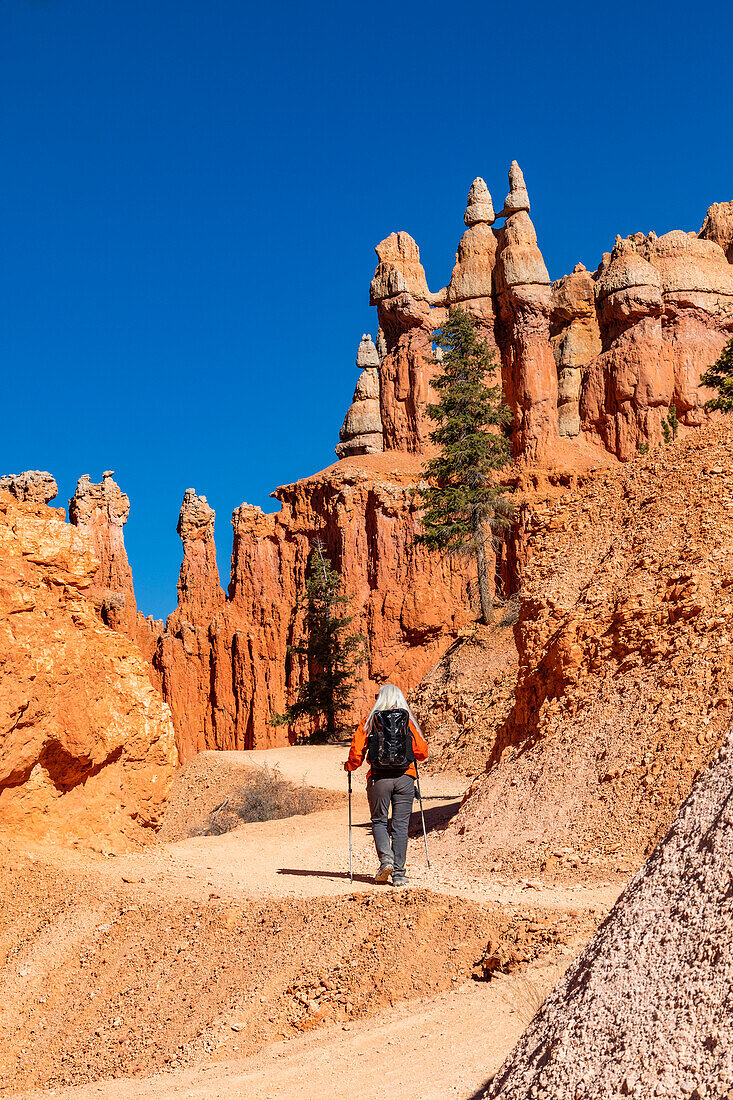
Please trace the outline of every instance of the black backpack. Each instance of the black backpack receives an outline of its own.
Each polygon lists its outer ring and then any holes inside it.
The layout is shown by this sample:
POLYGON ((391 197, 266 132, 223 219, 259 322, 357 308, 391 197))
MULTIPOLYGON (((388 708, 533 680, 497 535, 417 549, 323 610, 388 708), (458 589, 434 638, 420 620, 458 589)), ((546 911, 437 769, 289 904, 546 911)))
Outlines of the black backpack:
POLYGON ((383 773, 395 775, 403 774, 415 758, 412 743, 408 711, 401 709, 395 709, 375 712, 368 738, 368 760, 374 770, 383 773))

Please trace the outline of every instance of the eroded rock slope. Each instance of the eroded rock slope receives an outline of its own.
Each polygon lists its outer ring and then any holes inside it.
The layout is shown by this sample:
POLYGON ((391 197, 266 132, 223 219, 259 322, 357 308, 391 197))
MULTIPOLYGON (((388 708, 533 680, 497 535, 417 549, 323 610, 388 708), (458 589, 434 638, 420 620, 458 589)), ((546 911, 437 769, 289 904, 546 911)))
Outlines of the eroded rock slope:
POLYGON ((521 612, 515 631, 520 663, 515 703, 496 740, 486 774, 476 782, 448 833, 469 857, 487 859, 489 852, 550 867, 569 852, 583 859, 631 860, 638 865, 665 831, 701 768, 706 766, 730 725, 733 677, 733 427, 727 419, 623 467, 603 468, 578 477, 570 490, 551 487, 527 497, 519 516, 521 612))
POLYGON ((5 833, 20 829, 25 840, 78 841, 111 850, 145 840, 159 821, 177 761, 169 709, 151 684, 146 663, 132 641, 101 623, 92 595, 100 564, 90 536, 64 520, 62 509, 52 509, 36 498, 0 490, 0 827, 5 833))

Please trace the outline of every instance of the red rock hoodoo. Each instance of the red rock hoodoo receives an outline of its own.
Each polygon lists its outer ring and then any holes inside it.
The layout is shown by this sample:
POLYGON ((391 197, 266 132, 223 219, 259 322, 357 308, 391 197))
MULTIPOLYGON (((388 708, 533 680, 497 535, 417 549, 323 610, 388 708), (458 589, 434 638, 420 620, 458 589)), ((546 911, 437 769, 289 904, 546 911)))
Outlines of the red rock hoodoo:
MULTIPOLYGON (((296 693, 302 670, 286 653, 299 630, 297 603, 312 537, 322 537, 352 596, 360 625, 369 638, 371 657, 354 704, 355 716, 379 679, 389 676, 410 689, 442 654, 470 615, 467 593, 473 579, 464 562, 451 565, 415 546, 415 487, 432 427, 425 409, 433 398, 432 332, 456 303, 475 316, 497 357, 506 399, 513 413, 512 448, 519 465, 585 467, 633 457, 641 447, 659 442, 673 406, 683 435, 706 421, 698 379, 733 331, 732 203, 711 205, 700 234, 681 232, 619 239, 594 273, 581 266, 552 284, 529 216, 530 198, 520 167, 513 161, 504 207, 497 216, 485 181, 477 177, 469 190, 462 235, 448 286, 431 293, 416 242, 405 232, 392 233, 376 247, 378 263, 369 292, 380 324, 376 340, 363 336, 356 359, 361 372, 335 448, 341 461, 321 473, 275 491, 283 509, 271 516, 245 504, 235 510, 231 581, 227 597, 221 590, 214 557, 213 514, 188 493, 179 527, 184 546, 178 606, 160 636, 154 662, 174 715, 180 752, 184 760, 202 747, 261 747, 286 741, 286 732, 269 726, 269 717, 296 693)), ((506 595, 514 586, 505 561, 506 595)))

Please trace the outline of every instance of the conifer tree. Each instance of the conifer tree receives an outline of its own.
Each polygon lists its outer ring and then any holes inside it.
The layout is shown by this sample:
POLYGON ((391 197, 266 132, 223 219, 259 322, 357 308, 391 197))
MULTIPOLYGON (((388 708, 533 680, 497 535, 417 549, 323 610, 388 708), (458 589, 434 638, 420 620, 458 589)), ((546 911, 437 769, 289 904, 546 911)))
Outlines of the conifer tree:
POLYGON ((717 361, 701 376, 700 383, 705 386, 717 390, 717 395, 705 403, 705 408, 709 410, 719 410, 725 412, 733 412, 733 337, 726 344, 717 361))
POLYGON ((271 725, 292 725, 302 718, 310 717, 316 720, 316 731, 309 736, 310 742, 325 742, 337 736, 339 715, 348 710, 355 686, 356 671, 366 658, 366 640, 363 634, 349 630, 355 616, 349 613, 350 601, 344 592, 341 577, 330 561, 320 540, 315 540, 309 560, 304 591, 298 605, 304 612, 303 635, 298 643, 288 647, 288 654, 304 657, 307 668, 307 678, 301 682, 297 698, 283 713, 272 715, 271 725))
POLYGON ((452 308, 444 325, 433 332, 433 341, 443 352, 439 372, 431 383, 441 399, 428 407, 427 414, 438 425, 429 435, 440 451, 424 465, 423 473, 429 484, 420 489, 422 531, 417 540, 431 548, 451 553, 472 553, 476 560, 482 622, 488 624, 494 619, 491 577, 487 557, 487 543, 493 552, 496 533, 510 521, 511 505, 498 488, 496 474, 510 458, 509 443, 503 429, 510 421, 510 411, 504 402, 501 386, 489 382, 496 365, 487 343, 478 335, 473 318, 461 308, 452 308))

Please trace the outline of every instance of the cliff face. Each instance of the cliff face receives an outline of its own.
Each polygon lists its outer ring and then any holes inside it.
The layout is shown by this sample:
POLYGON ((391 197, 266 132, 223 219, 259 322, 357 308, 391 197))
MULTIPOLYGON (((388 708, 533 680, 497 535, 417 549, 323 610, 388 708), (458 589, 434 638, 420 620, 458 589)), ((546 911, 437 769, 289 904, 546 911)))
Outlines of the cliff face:
POLYGON ((235 510, 231 584, 226 601, 214 572, 202 563, 213 559, 213 515, 196 547, 182 531, 187 586, 179 585, 179 607, 168 621, 155 658, 176 723, 179 751, 184 761, 201 748, 252 748, 287 743, 289 731, 269 725, 270 714, 283 710, 297 689, 302 673, 298 658, 288 657, 287 645, 295 640, 302 622, 296 605, 303 586, 313 538, 321 538, 332 561, 342 574, 356 617, 354 627, 368 635, 370 656, 354 699, 354 714, 368 705, 380 680, 389 678, 409 688, 418 683, 467 620, 472 572, 463 563, 444 561, 415 544, 416 512, 413 491, 421 463, 403 454, 352 457, 315 476, 277 490, 282 510, 270 515, 246 504, 235 510), (194 602, 186 596, 191 586, 209 595, 194 602))
POLYGON ((64 522, 63 510, 46 507, 41 495, 6 491, 0 489, 0 820, 3 831, 21 830, 25 839, 75 841, 113 850, 143 841, 158 821, 173 778, 176 756, 170 712, 150 682, 147 666, 136 647, 125 636, 101 624, 95 604, 97 579, 103 564, 96 556, 95 540, 89 532, 64 522))

